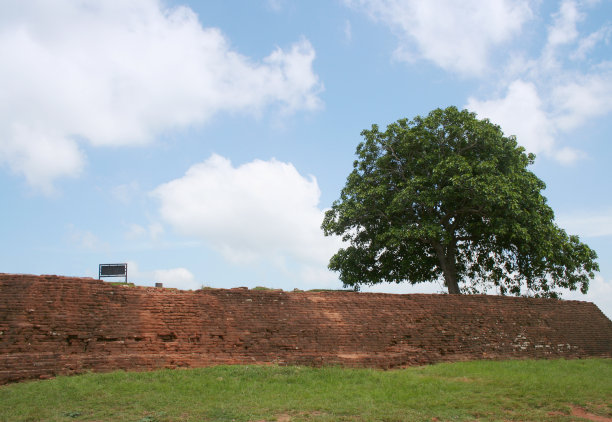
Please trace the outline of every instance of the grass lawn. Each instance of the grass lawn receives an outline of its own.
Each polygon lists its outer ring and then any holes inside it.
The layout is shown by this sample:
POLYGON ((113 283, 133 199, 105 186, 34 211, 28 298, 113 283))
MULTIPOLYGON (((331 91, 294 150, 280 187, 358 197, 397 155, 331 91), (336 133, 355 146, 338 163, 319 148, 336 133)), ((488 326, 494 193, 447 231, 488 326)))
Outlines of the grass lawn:
POLYGON ((454 363, 387 371, 360 369, 259 366, 224 366, 185 370, 167 370, 139 373, 116 372, 103 374, 88 374, 0 386, 0 421, 238 421, 447 421, 562 421, 581 420, 572 415, 572 411, 588 412, 588 417, 612 418, 612 359, 588 359, 584 360, 559 360, 485 361, 454 363))

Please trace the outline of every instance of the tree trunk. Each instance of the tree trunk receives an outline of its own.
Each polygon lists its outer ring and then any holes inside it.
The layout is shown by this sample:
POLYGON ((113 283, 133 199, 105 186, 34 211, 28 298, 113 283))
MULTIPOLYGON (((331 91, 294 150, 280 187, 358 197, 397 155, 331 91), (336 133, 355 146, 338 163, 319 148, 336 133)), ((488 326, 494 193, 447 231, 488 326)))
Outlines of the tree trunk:
POLYGON ((458 282, 456 278, 456 274, 455 274, 444 272, 445 282, 445 283, 448 288, 448 289, 449 294, 461 294, 460 290, 459 289, 458 282))
POLYGON ((455 258, 455 246, 450 246, 444 250, 445 248, 440 243, 434 243, 434 248, 440 264, 449 294, 461 294, 458 284, 455 258))

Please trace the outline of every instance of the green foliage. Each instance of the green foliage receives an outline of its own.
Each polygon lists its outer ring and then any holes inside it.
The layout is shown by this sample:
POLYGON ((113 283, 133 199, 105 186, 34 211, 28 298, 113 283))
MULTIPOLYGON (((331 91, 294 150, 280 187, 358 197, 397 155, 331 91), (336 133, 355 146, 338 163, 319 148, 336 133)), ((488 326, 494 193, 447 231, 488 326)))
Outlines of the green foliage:
POLYGON ((480 293, 492 288, 504 294, 557 297, 559 288, 579 289, 585 294, 597 268, 596 253, 574 236, 569 236, 554 223, 554 214, 541 192, 546 185, 526 168, 534 162, 535 156, 524 152, 513 136, 506 137, 498 126, 486 120, 478 120, 473 112, 450 107, 433 111, 425 118, 418 116, 411 121, 400 119, 381 132, 376 124, 361 133, 365 139, 356 150, 357 159, 338 200, 326 214, 322 225, 325 235, 341 235, 349 245, 331 258, 329 268, 338 272, 345 286, 371 285, 382 282, 406 282, 415 283, 443 280, 451 293, 480 293))
POLYGON ((612 360, 607 359, 537 361, 519 360, 499 362, 489 361, 452 363, 387 371, 360 369, 259 366, 223 366, 186 370, 166 370, 137 373, 116 372, 104 374, 89 374, 0 386, 0 417, 1 421, 108 421, 112 420, 152 422, 189 421, 240 421, 273 420, 310 421, 427 421, 435 420, 478 421, 571 421, 570 406, 579 406, 602 416, 612 416, 612 360))

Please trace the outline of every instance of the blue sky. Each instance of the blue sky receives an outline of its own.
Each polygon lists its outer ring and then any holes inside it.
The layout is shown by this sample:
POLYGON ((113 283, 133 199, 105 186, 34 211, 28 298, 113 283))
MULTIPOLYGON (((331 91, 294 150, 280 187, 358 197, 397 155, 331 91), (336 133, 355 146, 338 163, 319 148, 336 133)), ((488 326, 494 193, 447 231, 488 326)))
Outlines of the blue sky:
MULTIPOLYGON (((570 293, 563 297, 593 301, 612 317, 612 144, 612 1, 542 1, 514 0, 465 1, 367 0, 310 1, 272 0, 250 1, 8 1, 0 4, 0 174, 1 215, 0 272, 97 277, 98 263, 128 262, 130 280, 146 286, 158 282, 179 288, 265 286, 287 289, 341 288, 336 276, 325 268, 339 241, 324 237, 319 227, 324 210, 337 198, 351 169, 360 132, 375 123, 383 127, 400 118, 424 115, 435 108, 455 105, 491 119, 538 157, 532 169, 548 186, 545 192, 559 225, 597 250, 601 269, 586 296, 570 293)), ((441 291, 439 283, 427 285, 379 286, 373 290, 403 293, 441 291)))

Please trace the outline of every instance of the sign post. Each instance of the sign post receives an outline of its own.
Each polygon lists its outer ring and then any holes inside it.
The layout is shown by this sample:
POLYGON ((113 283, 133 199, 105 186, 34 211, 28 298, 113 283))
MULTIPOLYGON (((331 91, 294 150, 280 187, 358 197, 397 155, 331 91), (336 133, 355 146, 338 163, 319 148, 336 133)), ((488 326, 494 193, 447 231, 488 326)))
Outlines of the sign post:
POLYGON ((127 283, 127 263, 122 263, 118 264, 99 264, 99 280, 103 277, 125 277, 125 283, 127 283))

